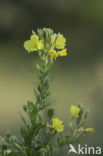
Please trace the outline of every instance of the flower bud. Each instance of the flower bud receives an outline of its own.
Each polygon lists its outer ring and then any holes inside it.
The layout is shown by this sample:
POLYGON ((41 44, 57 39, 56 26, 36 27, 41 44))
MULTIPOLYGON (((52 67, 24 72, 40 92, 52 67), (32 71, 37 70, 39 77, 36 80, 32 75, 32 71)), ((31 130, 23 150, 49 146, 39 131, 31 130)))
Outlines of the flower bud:
POLYGON ((78 117, 80 112, 80 108, 76 106, 71 106, 70 111, 72 118, 77 118, 78 117))
POLYGON ((84 130, 84 132, 89 133, 93 133, 94 132, 94 128, 88 128, 84 130))

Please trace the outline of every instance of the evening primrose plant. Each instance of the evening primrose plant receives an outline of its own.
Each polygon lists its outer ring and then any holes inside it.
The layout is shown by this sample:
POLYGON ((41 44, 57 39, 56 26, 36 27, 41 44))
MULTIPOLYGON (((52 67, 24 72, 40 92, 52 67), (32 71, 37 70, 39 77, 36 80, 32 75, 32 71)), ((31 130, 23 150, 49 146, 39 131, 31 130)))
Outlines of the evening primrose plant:
MULTIPOLYGON (((90 133, 94 132, 94 128, 83 128, 86 126, 84 125, 88 115, 88 111, 85 111, 83 105, 78 104, 76 105, 72 105, 70 109, 70 113, 71 119, 70 123, 68 123, 68 126, 63 124, 65 123, 64 122, 56 116, 54 109, 54 105, 50 102, 48 96, 49 98, 50 93, 49 89, 52 78, 51 77, 51 69, 59 57, 64 57, 68 55, 68 53, 66 47, 67 47, 66 38, 60 33, 54 33, 52 29, 42 28, 44 29, 38 29, 37 32, 32 31, 32 33, 29 40, 28 40, 24 42, 24 46, 25 50, 29 53, 37 53, 39 57, 41 63, 36 65, 38 73, 38 78, 39 82, 34 89, 35 97, 34 101, 28 101, 23 107, 23 109, 27 115, 29 119, 29 123, 21 114, 21 117, 23 124, 20 131, 21 133, 21 140, 20 140, 14 135, 9 131, 7 131, 4 137, 5 138, 0 137, 0 156, 10 155, 13 156, 54 156, 61 155, 60 152, 62 148, 67 146, 72 143, 72 144, 78 140, 82 134, 91 132, 90 133), (66 135, 64 132, 65 127, 67 129, 68 127, 68 132, 66 135)), ((68 107, 68 111, 69 113, 69 109, 68 107)))

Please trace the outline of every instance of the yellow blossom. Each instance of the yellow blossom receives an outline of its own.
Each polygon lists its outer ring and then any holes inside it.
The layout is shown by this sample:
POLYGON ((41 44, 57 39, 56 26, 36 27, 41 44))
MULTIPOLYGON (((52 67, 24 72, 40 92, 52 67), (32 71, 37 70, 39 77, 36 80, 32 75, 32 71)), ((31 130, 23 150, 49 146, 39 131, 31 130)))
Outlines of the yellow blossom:
POLYGON ((43 47, 43 41, 38 39, 40 38, 38 36, 34 34, 33 36, 32 34, 30 39, 34 41, 35 45, 35 47, 38 49, 36 50, 41 50, 43 47))
POLYGON ((54 57, 54 59, 58 57, 58 52, 57 54, 56 50, 51 49, 49 52, 49 54, 53 59, 54 57))
POLYGON ((57 118, 54 118, 52 119, 53 123, 52 128, 59 132, 62 132, 64 129, 64 125, 62 123, 64 122, 62 121, 57 118))
POLYGON ((24 44, 24 48, 29 52, 38 51, 36 50, 41 50, 43 48, 43 44, 42 40, 39 40, 39 37, 36 35, 31 35, 30 40, 25 41, 24 44))
POLYGON ((84 130, 84 132, 91 133, 95 132, 94 131, 94 128, 88 128, 84 130))
POLYGON ((58 53, 59 56, 67 56, 67 49, 64 49, 60 51, 58 53))
POLYGON ((72 106, 71 105, 70 112, 73 118, 77 118, 80 112, 80 108, 76 106, 72 106))
POLYGON ((66 40, 62 34, 59 34, 55 44, 55 47, 58 49, 64 49, 65 48, 66 40))
POLYGON ((24 47, 28 52, 32 52, 36 50, 37 50, 37 46, 36 48, 33 40, 28 40, 24 42, 24 47))

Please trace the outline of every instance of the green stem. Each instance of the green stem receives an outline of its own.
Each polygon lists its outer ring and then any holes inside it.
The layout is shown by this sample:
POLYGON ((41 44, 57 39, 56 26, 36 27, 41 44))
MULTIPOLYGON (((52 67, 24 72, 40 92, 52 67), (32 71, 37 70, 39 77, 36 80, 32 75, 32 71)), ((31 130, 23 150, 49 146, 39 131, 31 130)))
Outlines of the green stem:
POLYGON ((48 60, 48 57, 46 56, 41 56, 41 64, 38 69, 38 73, 39 83, 37 89, 38 89, 38 93, 36 101, 36 104, 39 105, 39 109, 41 110, 41 109, 45 108, 45 107, 47 103, 46 104, 46 99, 49 95, 49 90, 48 92, 49 88, 49 81, 48 76, 50 72, 50 64, 48 60))

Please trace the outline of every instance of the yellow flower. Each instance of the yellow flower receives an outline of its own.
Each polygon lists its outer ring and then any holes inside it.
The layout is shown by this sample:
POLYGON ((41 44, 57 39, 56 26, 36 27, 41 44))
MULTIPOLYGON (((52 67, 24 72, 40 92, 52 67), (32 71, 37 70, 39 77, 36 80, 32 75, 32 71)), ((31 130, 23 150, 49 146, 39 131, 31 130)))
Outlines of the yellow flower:
POLYGON ((59 56, 67 56, 67 49, 64 49, 60 51, 58 53, 59 56))
POLYGON ((43 47, 43 41, 38 39, 40 38, 36 35, 31 35, 30 40, 24 42, 24 48, 29 52, 38 51, 36 50, 41 50, 43 47))
POLYGON ((57 118, 53 118, 52 122, 53 121, 52 129, 53 127, 56 131, 61 132, 64 130, 64 125, 62 123, 64 122, 62 121, 57 118))
POLYGON ((66 42, 66 40, 62 34, 59 34, 59 35, 55 44, 55 47, 58 49, 64 49, 66 42))
POLYGON ((49 54, 53 59, 54 57, 54 59, 58 57, 58 52, 57 54, 56 50, 51 49, 49 52, 49 54))
POLYGON ((43 47, 43 41, 38 39, 40 38, 38 36, 34 34, 35 35, 31 35, 31 38, 30 38, 33 42, 34 40, 35 46, 37 49, 37 50, 41 50, 43 47))
POLYGON ((28 52, 32 52, 38 49, 37 48, 35 45, 33 40, 28 40, 24 42, 24 47, 28 52))
POLYGON ((95 132, 94 131, 94 128, 88 128, 84 130, 84 132, 91 133, 95 132))
POLYGON ((80 112, 80 108, 76 106, 72 106, 71 105, 70 112, 73 118, 77 118, 80 112))
POLYGON ((51 37, 51 43, 53 44, 55 41, 56 40, 55 47, 58 49, 64 49, 66 42, 66 40, 62 34, 58 34, 58 36, 55 32, 51 37), (57 38, 57 40, 55 39, 57 38))

